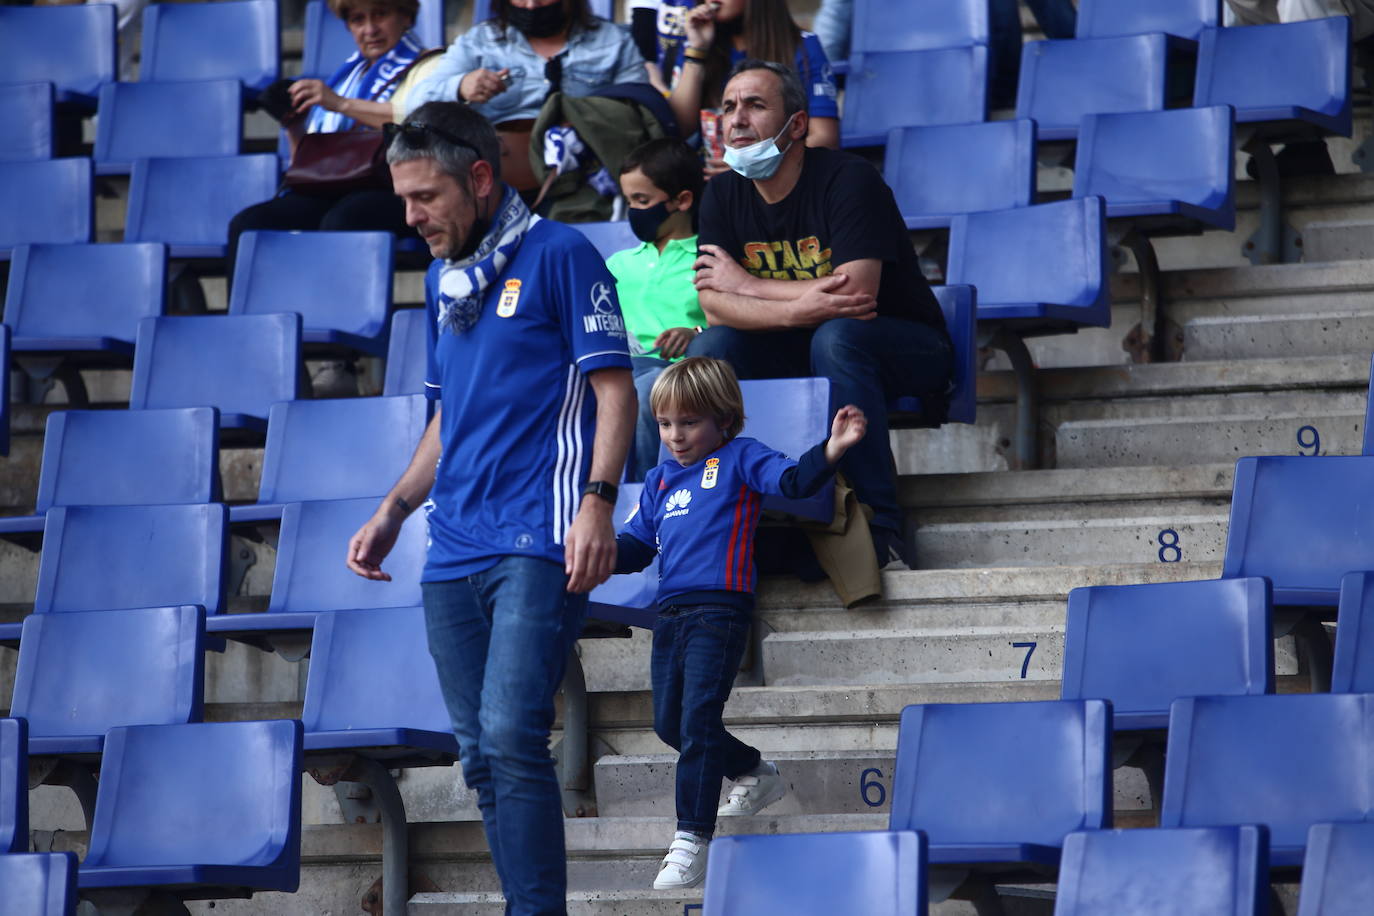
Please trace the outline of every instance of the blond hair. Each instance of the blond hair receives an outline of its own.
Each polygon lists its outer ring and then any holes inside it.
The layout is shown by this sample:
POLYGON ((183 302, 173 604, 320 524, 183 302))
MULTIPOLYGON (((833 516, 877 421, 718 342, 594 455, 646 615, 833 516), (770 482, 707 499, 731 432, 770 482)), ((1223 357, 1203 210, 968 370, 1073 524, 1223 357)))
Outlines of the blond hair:
POLYGON ((741 390, 732 367, 724 361, 708 357, 688 357, 666 368, 655 381, 650 394, 650 407, 656 415, 670 408, 712 417, 721 428, 727 441, 737 436, 744 426, 745 416, 741 390))

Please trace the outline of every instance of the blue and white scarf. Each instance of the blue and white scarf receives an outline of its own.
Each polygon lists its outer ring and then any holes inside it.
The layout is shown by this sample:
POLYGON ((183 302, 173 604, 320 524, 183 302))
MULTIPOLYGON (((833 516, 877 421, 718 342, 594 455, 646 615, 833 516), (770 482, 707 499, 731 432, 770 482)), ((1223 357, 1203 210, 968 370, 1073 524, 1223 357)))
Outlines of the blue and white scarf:
MULTIPOLYGON (((414 63, 425 49, 413 32, 407 31, 392 49, 370 66, 359 51, 355 51, 328 81, 329 87, 342 97, 370 101, 385 101, 391 97, 400 81, 398 75, 414 63)), ((353 129, 356 121, 337 112, 329 111, 317 105, 311 109, 306 125, 306 133, 330 133, 353 129)))
POLYGON ((446 329, 460 335, 473 326, 481 315, 483 293, 495 279, 500 276, 520 246, 527 230, 541 218, 531 213, 519 195, 510 186, 504 186, 504 193, 492 226, 471 255, 460 260, 445 260, 439 276, 438 317, 438 331, 441 335, 446 329))

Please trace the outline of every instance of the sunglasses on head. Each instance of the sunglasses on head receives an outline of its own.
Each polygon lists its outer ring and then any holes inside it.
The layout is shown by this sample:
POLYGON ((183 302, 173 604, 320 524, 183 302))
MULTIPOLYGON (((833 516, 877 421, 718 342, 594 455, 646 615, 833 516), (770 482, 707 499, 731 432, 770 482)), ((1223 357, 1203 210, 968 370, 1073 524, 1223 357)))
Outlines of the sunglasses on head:
POLYGON ((384 144, 389 148, 398 136, 403 137, 407 146, 413 149, 425 149, 430 147, 436 137, 452 145, 470 150, 481 159, 481 153, 475 145, 431 124, 406 121, 400 124, 389 122, 383 125, 384 144))

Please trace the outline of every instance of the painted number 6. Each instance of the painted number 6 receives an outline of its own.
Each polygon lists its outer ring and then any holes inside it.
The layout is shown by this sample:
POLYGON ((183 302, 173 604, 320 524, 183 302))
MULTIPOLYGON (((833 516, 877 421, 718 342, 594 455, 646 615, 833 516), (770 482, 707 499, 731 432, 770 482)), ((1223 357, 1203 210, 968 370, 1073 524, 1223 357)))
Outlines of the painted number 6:
POLYGON ((861 796, 866 805, 873 807, 880 807, 886 802, 886 787, 879 781, 884 776, 878 768, 869 768, 862 771, 861 776, 861 796), (875 778, 869 779, 871 773, 875 778))

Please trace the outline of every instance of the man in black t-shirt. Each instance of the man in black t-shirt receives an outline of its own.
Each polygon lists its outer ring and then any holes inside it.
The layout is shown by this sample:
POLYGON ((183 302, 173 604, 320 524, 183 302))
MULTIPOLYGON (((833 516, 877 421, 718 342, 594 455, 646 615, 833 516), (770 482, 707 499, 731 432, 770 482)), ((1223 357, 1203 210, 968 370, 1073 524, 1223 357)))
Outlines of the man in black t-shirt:
POLYGON ((747 59, 736 68, 724 93, 722 129, 731 169, 708 182, 701 208, 696 284, 710 327, 693 340, 687 353, 725 358, 743 379, 815 375, 830 378, 834 404, 856 404, 868 417, 869 433, 839 464, 861 499, 875 511, 872 527, 880 567, 901 553, 901 521, 888 438, 887 405, 890 398, 918 394, 936 419, 941 419, 953 369, 952 348, 939 305, 922 274, 892 193, 872 165, 850 154, 805 146, 808 119, 804 91, 792 70, 773 63, 747 59))

